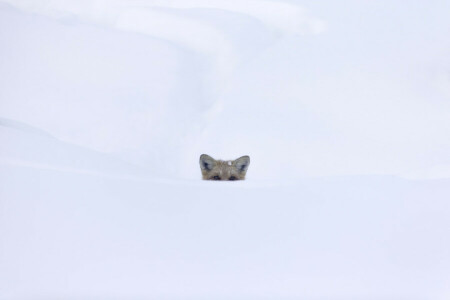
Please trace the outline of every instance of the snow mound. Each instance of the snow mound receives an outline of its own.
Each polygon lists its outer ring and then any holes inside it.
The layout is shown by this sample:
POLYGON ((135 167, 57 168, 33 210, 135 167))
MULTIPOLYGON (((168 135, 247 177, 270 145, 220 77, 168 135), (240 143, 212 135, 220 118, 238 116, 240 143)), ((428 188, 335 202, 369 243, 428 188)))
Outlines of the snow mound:
POLYGON ((450 296, 450 234, 449 138, 450 132, 448 29, 450 8, 445 1, 410 2, 407 6, 397 1, 317 1, 308 3, 308 11, 296 1, 246 0, 96 0, 88 1, 0 0, 0 299, 362 299, 422 299, 447 300, 450 296), (245 182, 200 181, 199 155, 204 153, 226 160, 249 154, 251 163, 245 182))
POLYGON ((50 170, 65 172, 103 176, 123 177, 121 178, 133 177, 138 178, 148 176, 148 172, 143 169, 121 161, 109 155, 60 141, 44 131, 23 123, 11 120, 0 118, 0 143, 2 146, 0 149, 0 166, 4 167, 8 166, 50 170))

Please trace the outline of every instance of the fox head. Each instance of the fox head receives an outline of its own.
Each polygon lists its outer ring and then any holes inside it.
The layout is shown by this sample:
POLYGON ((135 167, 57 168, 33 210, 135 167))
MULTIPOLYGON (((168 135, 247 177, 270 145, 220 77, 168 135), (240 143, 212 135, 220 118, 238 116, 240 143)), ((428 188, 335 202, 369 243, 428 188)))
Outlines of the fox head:
POLYGON ((244 180, 248 167, 250 163, 250 156, 243 156, 233 161, 228 161, 216 160, 205 154, 200 155, 200 166, 202 174, 203 180, 218 180, 227 181, 240 180, 244 180))

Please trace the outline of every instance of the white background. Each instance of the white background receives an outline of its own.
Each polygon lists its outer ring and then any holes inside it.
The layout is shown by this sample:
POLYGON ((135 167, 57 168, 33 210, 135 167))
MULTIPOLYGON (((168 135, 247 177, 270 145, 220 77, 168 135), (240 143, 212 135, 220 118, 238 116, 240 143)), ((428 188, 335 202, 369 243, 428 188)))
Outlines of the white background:
POLYGON ((448 1, 264 1, 260 0, 90 1, 5 1, 0 1, 0 299, 434 299, 450 298, 450 25, 448 1), (252 160, 245 182, 221 183, 201 182, 198 158, 202 152, 226 160, 249 154, 252 160))

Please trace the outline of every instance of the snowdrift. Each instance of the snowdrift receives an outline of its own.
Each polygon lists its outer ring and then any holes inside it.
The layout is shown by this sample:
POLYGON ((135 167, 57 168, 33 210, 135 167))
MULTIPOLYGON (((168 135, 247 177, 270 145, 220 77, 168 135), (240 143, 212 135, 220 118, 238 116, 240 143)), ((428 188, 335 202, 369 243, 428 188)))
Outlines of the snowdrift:
POLYGON ((0 0, 0 299, 431 299, 442 300, 450 298, 450 156, 450 131, 448 31, 447 3, 436 1, 405 6, 385 1, 374 3, 339 2, 303 3, 296 1, 56 1, 0 0), (245 182, 201 182, 198 158, 203 152, 224 160, 250 154, 251 164, 245 182))
POLYGON ((209 182, 153 178, 92 151, 60 142, 41 134, 22 132, 2 126, 2 144, 12 148, 15 159, 3 161, 0 169, 1 231, 1 299, 44 299, 53 298, 76 299, 146 299, 150 298, 167 299, 267 299, 342 299, 346 298, 365 299, 447 299, 450 261, 448 254, 449 239, 450 180, 410 181, 390 176, 366 176, 307 179, 282 184, 260 181, 236 182, 209 182), (36 151, 43 151, 51 156, 42 156, 36 151))

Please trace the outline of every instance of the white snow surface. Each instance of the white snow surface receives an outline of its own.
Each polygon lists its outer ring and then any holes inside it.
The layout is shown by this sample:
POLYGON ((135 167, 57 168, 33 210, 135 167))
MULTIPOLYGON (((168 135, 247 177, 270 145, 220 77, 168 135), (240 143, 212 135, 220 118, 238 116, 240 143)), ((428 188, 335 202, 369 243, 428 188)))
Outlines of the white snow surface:
POLYGON ((450 12, 449 1, 375 1, 173 0, 55 1, 33 0, 0 0, 0 299, 232 299, 379 300, 445 300, 450 298, 450 12), (227 160, 248 154, 252 160, 245 182, 208 182, 200 180, 199 157, 203 153, 227 160))

